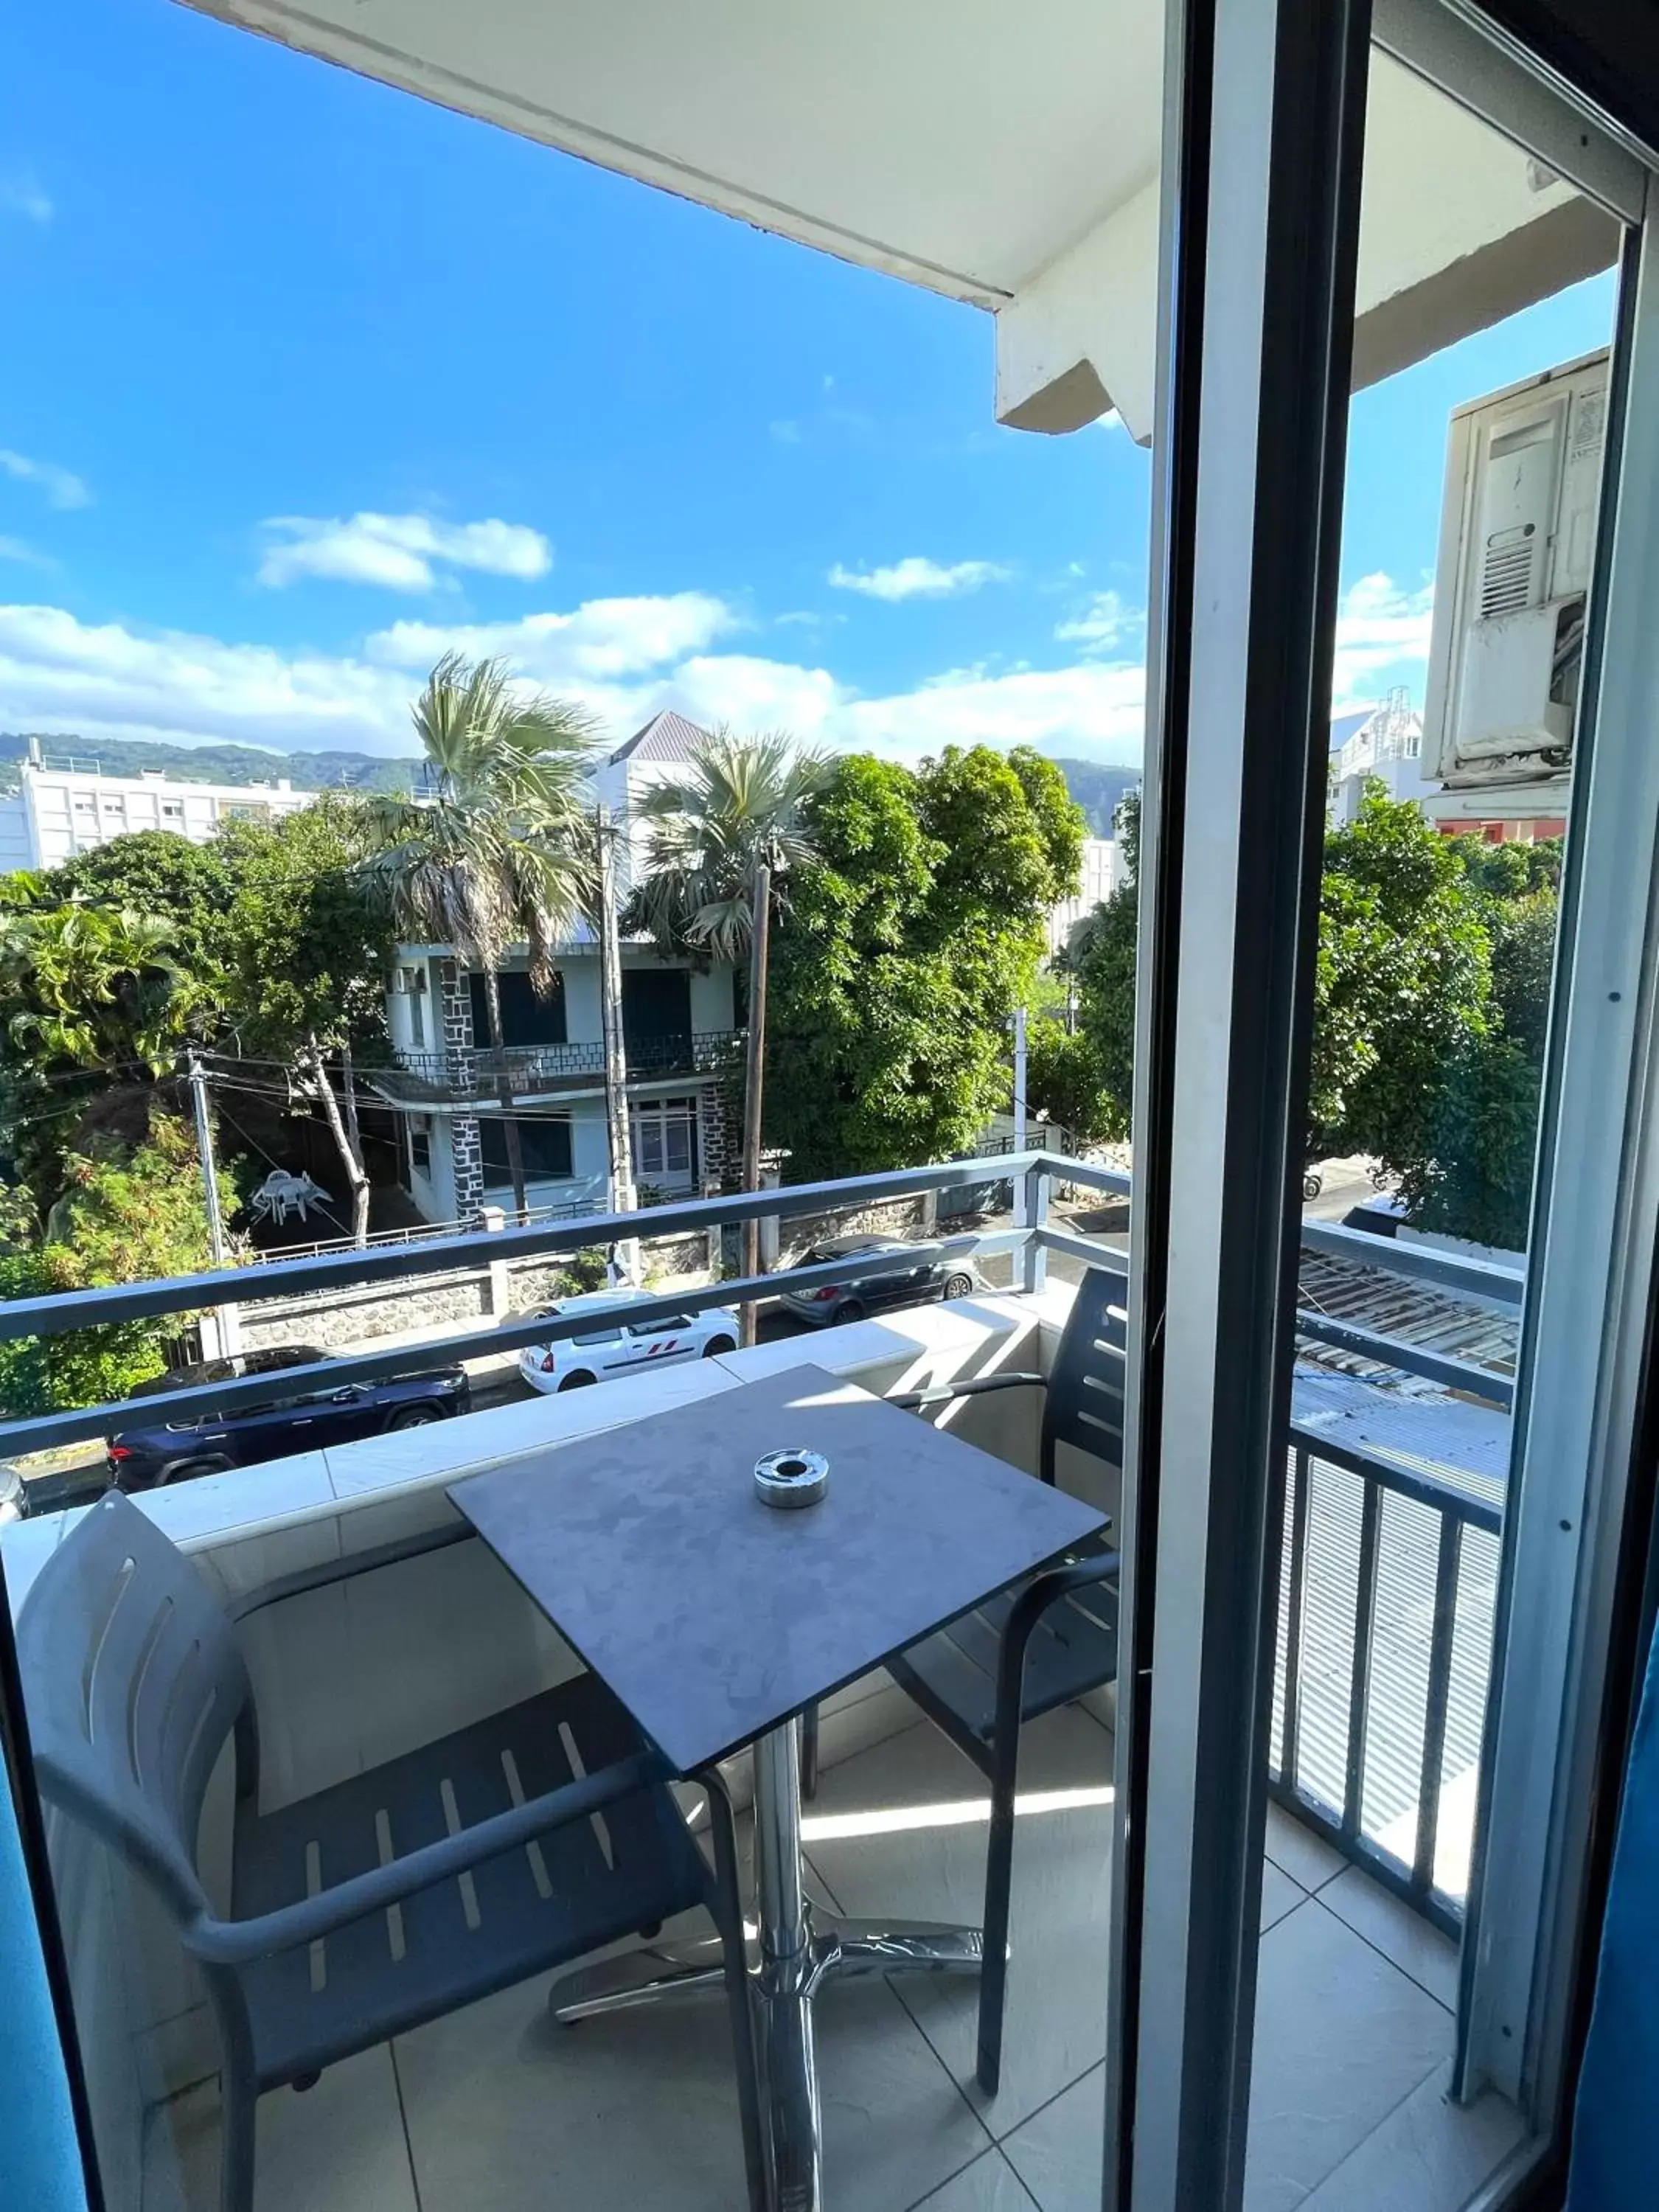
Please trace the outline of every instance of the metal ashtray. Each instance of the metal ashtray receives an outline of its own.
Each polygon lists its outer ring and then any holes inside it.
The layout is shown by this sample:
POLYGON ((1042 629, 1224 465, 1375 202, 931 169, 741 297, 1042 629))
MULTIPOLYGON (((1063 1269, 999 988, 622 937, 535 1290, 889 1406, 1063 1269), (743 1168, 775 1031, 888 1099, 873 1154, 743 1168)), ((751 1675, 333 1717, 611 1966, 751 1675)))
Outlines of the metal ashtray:
POLYGON ((796 1510, 818 1503, 827 1492, 830 1469, 826 1458, 810 1449, 790 1448, 767 1454, 757 1462, 754 1471, 755 1493, 765 1505, 781 1510, 796 1510))

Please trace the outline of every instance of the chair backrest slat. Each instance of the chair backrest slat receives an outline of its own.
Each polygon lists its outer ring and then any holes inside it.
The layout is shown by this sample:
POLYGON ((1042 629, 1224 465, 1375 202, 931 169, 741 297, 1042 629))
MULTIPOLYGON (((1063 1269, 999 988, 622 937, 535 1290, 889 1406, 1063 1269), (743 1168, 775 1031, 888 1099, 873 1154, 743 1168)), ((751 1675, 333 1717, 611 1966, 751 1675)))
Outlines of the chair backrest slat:
POLYGON ((42 1795, 82 1820, 159 1887, 174 1915, 191 1913, 204 1902, 195 1866, 197 1832, 208 1781, 229 1733, 251 1702, 251 1686, 239 1647, 222 1610, 191 1565, 128 1498, 111 1492, 60 1543, 32 1586, 18 1622, 17 1639, 31 1740, 42 1795))
POLYGON ((1079 1285, 1045 1392, 1041 1448, 1041 1474, 1046 1482, 1055 1480, 1055 1445, 1067 1442, 1121 1472, 1122 1464, 1125 1390, 1127 1370, 1127 1272, 1091 1267, 1079 1285))

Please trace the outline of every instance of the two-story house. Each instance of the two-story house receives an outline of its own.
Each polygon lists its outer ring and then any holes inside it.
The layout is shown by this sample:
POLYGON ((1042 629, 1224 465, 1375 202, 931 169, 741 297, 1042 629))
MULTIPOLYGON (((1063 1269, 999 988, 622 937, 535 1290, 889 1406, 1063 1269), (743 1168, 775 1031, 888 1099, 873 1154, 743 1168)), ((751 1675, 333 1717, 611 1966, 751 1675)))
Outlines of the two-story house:
MULTIPOLYGON (((518 951, 498 974, 503 1036, 499 1054, 490 1048, 484 977, 465 972, 446 945, 399 945, 387 1001, 395 1066, 365 1079, 400 1115, 404 1180, 419 1212, 431 1222, 471 1222, 483 1204, 510 1204, 511 1189, 500 1089, 503 1074, 514 1103, 531 1206, 597 1210, 605 1204, 610 1163, 605 1110, 599 948, 596 933, 584 925, 558 948, 553 989, 543 999, 532 989, 526 954, 518 951)), ((740 985, 730 963, 662 958, 642 939, 623 945, 622 1006, 634 1176, 642 1193, 685 1195, 718 1184, 726 1160, 726 1079, 739 1051, 740 985)), ((655 718, 605 762, 595 781, 641 855, 633 832, 640 789, 684 764, 702 732, 683 717, 667 713, 655 718)))

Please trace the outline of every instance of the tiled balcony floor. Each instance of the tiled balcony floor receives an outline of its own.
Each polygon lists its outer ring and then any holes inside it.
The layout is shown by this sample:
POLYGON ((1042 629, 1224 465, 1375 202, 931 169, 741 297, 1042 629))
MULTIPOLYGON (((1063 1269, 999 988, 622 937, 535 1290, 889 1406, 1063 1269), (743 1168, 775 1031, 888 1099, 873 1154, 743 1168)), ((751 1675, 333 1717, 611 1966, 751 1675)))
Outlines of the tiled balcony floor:
MULTIPOLYGON (((743 2201, 741 2164, 723 2011, 696 2002, 560 2029, 549 2022, 539 1982, 501 1995, 332 2070, 308 2095, 276 2093, 260 2104, 258 2212, 728 2212, 743 2201)), ((1088 1712, 1073 1709, 1034 1725, 1024 1739, 1006 2064, 1001 2094, 987 2102, 972 2082, 974 1985, 916 1979, 834 1987, 817 2010, 829 2212, 1097 2212, 1112 1738, 1088 1712)), ((1452 2042, 1454 1948, 1276 1808, 1270 1812, 1247 2207, 1256 2212, 1453 2212, 1517 2139, 1515 2115, 1498 2104, 1458 2113, 1441 2094, 1452 2042)), ((977 1919, 986 1832, 981 1778, 929 1725, 919 1722, 827 1771, 808 1819, 808 1852, 819 1894, 845 1911, 977 1919)), ((144 2212, 214 2206, 217 2115, 210 2086, 180 2097, 153 2118, 144 2212)))

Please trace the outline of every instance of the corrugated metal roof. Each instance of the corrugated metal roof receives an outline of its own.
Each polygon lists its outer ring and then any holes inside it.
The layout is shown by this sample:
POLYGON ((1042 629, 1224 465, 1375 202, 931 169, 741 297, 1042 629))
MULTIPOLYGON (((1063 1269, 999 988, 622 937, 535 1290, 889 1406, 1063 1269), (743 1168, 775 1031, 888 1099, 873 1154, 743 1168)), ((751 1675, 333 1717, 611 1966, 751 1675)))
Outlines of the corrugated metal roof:
POLYGON ((673 710, 665 710, 653 717, 609 757, 613 763, 631 759, 641 762, 689 760, 712 733, 673 710))
MULTIPOLYGON (((1464 1297, 1434 1285, 1389 1273, 1384 1267, 1370 1267, 1304 1249, 1301 1255, 1299 1295, 1301 1304, 1316 1311, 1511 1376, 1516 1370, 1519 1316, 1515 1309, 1499 1310, 1474 1297, 1464 1297)), ((1309 1344, 1298 1348, 1298 1358, 1347 1374, 1370 1378, 1389 1370, 1352 1352, 1329 1346, 1309 1344)))

